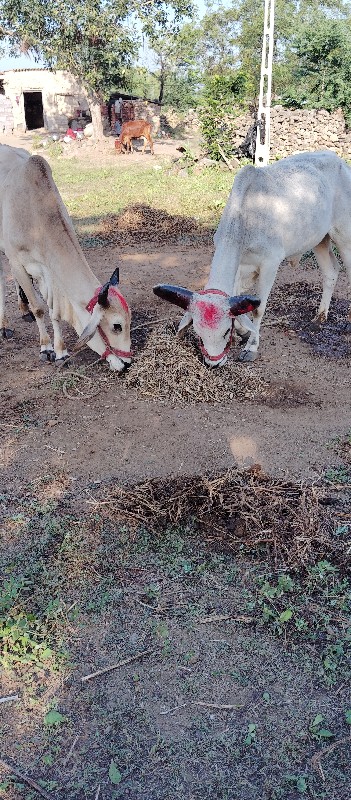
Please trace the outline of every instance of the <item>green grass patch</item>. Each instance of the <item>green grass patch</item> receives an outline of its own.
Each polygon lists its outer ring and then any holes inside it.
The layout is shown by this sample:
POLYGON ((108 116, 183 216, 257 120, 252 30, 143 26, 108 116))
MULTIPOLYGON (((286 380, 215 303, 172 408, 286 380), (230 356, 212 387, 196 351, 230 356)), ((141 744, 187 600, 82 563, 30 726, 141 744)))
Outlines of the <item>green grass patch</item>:
POLYGON ((166 212, 195 218, 207 227, 216 228, 233 182, 233 173, 226 173, 217 168, 207 169, 198 175, 190 174, 181 178, 170 173, 170 164, 161 162, 158 169, 137 164, 116 165, 96 167, 83 164, 79 161, 55 159, 52 164, 53 175, 68 210, 73 220, 79 235, 93 233, 97 222, 109 214, 117 214, 128 206, 141 203, 166 212))

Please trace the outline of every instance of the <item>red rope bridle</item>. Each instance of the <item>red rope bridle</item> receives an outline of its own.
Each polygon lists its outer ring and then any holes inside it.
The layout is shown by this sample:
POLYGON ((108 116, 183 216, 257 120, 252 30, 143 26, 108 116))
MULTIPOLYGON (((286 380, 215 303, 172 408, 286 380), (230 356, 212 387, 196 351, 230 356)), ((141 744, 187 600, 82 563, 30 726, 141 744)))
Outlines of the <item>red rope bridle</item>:
MULTIPOLYGON (((198 337, 199 341, 199 347, 202 354, 210 361, 214 363, 222 360, 228 353, 231 347, 233 336, 234 323, 234 319, 232 317, 231 323, 231 327, 230 336, 226 346, 220 354, 216 356, 211 356, 208 352, 204 346, 200 337, 198 337)), ((229 295, 223 291, 216 289, 205 289, 195 292, 199 295, 214 294, 220 295, 229 299, 229 295)))
MULTIPOLYGON (((128 358, 132 358, 132 351, 123 351, 113 347, 110 345, 108 338, 99 324, 97 329, 106 346, 105 350, 101 356, 101 359, 106 359, 110 355, 114 355, 122 359, 128 358)), ((98 301, 98 297, 103 287, 99 286, 95 291, 93 296, 86 306, 86 309, 91 315, 98 301)), ((123 296, 114 286, 110 286, 108 291, 113 293, 119 300, 125 312, 129 312, 129 307, 127 302, 123 296)))

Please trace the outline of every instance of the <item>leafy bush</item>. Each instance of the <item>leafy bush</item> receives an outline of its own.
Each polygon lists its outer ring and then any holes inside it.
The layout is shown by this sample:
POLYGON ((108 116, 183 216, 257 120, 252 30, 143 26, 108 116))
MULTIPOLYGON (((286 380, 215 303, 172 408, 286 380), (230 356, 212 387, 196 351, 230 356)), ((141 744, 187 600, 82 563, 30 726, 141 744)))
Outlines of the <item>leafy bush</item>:
POLYGON ((229 156, 233 153, 233 130, 235 119, 239 114, 249 87, 249 80, 245 72, 239 70, 236 74, 220 75, 212 76, 204 86, 202 106, 199 110, 202 135, 206 144, 207 151, 211 158, 218 160, 222 158, 219 147, 229 156))

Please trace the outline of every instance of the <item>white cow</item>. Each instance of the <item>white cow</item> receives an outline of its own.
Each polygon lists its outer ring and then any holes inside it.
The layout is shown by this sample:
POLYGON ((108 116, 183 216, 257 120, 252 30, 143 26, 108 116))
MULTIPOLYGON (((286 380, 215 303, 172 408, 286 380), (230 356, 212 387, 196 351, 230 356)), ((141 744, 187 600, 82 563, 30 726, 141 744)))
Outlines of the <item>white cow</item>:
MULTIPOLYGON (((131 362, 130 326, 131 316, 127 302, 118 289, 118 268, 113 274, 109 282, 102 286, 90 268, 80 246, 71 221, 53 179, 49 164, 40 156, 32 156, 24 150, 0 144, 0 248, 8 257, 13 275, 18 285, 20 310, 32 312, 38 325, 40 336, 40 353, 42 358, 61 363, 68 355, 62 338, 60 321, 64 320, 73 326, 79 336, 78 343, 88 343, 91 349, 107 360, 112 370, 121 371, 131 362), (53 348, 43 320, 45 309, 43 299, 47 303, 54 333, 53 348), (41 295, 34 289, 37 283, 41 295)), ((3 270, 0 263, 0 331, 5 338, 12 335, 5 317, 5 292, 3 270)))
MULTIPOLYGON (((232 293, 239 294, 257 282, 259 301, 253 312, 253 323, 243 316, 235 325, 244 346, 240 354, 240 361, 254 361, 257 355, 260 327, 266 304, 280 264, 285 259, 295 259, 298 254, 313 250, 323 275, 323 294, 316 318, 318 324, 326 320, 331 299, 338 275, 339 263, 332 250, 331 242, 335 243, 345 266, 351 283, 351 169, 333 151, 296 154, 262 168, 256 168, 251 165, 243 167, 235 178, 233 187, 214 238, 215 250, 208 281, 203 292, 191 292, 181 287, 159 285, 153 288, 156 295, 182 307, 186 312, 179 326, 179 331, 193 322, 194 330, 198 334, 205 361, 210 367, 225 364, 231 339, 236 298, 231 297, 232 293)), ((347 324, 351 327, 351 313, 347 324)))

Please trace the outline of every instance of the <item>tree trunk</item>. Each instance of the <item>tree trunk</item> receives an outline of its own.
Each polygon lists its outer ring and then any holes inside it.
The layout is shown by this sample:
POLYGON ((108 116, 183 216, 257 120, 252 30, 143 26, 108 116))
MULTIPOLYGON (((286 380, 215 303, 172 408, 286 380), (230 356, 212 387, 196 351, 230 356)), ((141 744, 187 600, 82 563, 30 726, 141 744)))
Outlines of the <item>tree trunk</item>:
POLYGON ((94 139, 98 141, 103 139, 104 135, 102 119, 101 112, 101 102, 99 98, 96 94, 89 93, 88 98, 89 106, 92 119, 93 130, 94 134, 94 139))
POLYGON ((163 73, 161 72, 159 79, 160 81, 160 89, 159 94, 158 101, 161 105, 163 98, 165 81, 165 77, 163 73))

